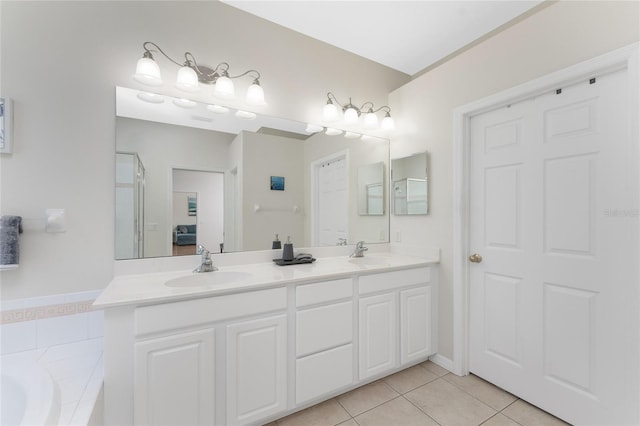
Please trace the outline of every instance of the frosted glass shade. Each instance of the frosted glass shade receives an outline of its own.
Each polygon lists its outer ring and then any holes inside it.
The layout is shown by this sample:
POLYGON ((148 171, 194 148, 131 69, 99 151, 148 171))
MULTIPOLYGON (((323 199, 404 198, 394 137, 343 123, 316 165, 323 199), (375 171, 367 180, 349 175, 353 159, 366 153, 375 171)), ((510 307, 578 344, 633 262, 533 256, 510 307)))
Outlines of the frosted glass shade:
POLYGON ((215 86, 214 95, 223 98, 232 98, 235 94, 234 85, 231 79, 225 76, 221 76, 223 77, 218 77, 216 81, 215 86))
POLYGON ((339 119, 339 112, 337 107, 332 103, 328 103, 324 105, 323 113, 323 117, 324 121, 329 122, 338 121, 339 119))
POLYGON ((381 127, 384 130, 391 130, 395 129, 395 123, 392 117, 388 116, 387 116, 382 120, 381 127))
POLYGON ((347 123, 354 123, 358 121, 358 112, 353 108, 347 108, 344 113, 344 121, 347 123))
POLYGON ((151 58, 147 58, 143 57, 138 60, 136 68, 136 72, 133 77, 137 81, 143 84, 153 86, 158 86, 162 85, 162 81, 158 64, 151 58))
POLYGON ((247 91, 246 98, 246 102, 248 105, 261 106, 267 105, 264 98, 264 91, 262 87, 257 83, 252 83, 249 87, 247 91))
POLYGON ((377 128, 378 124, 378 118, 376 114, 372 112, 370 112, 365 115, 364 120, 364 128, 369 129, 373 129, 377 128))
POLYGON ((181 90, 189 92, 194 92, 199 90, 198 78, 195 70, 187 66, 182 66, 178 71, 176 82, 176 87, 181 90))
POLYGON ((241 119, 250 120, 254 119, 256 118, 256 114, 251 112, 241 110, 237 110, 235 114, 235 116, 241 119))
POLYGON ((197 103, 193 101, 188 99, 178 98, 179 99, 174 99, 173 103, 177 106, 182 107, 180 108, 191 109, 197 107, 197 103))
POLYGON ((345 132, 344 137, 348 139, 355 139, 361 137, 361 134, 353 132, 347 132, 349 131, 345 132))
POLYGON ((323 129, 324 131, 324 127, 317 125, 309 123, 306 128, 306 132, 313 133, 317 133, 322 131, 323 129))

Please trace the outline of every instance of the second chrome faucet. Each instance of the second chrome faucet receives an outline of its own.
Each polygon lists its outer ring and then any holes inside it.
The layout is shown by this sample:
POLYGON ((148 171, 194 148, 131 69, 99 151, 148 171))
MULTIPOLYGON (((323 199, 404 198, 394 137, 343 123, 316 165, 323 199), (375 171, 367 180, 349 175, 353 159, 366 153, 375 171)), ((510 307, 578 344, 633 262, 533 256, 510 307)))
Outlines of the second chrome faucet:
POLYGON ((203 246, 199 244, 196 254, 202 255, 201 262, 200 266, 193 270, 194 273, 200 273, 216 271, 219 269, 213 265, 210 251, 203 246))
POLYGON ((365 241, 359 241, 356 245, 354 251, 350 256, 351 257, 364 257, 364 252, 368 250, 368 249, 369 248, 364 246, 365 241))

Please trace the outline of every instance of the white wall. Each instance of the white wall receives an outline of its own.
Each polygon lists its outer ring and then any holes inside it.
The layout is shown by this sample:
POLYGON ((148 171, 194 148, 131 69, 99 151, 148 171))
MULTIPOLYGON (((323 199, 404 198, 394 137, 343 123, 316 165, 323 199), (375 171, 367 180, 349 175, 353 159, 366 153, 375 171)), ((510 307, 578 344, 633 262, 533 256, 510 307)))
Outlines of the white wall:
POLYGON ((243 210, 243 250, 261 250, 270 249, 276 233, 283 239, 290 236, 294 246, 303 246, 304 230, 303 208, 305 189, 303 174, 304 166, 303 160, 304 144, 300 140, 270 135, 243 132, 243 138, 243 210), (281 176, 285 178, 285 191, 270 190, 270 176, 281 176), (259 204, 262 209, 256 213, 254 209, 254 204, 259 204), (299 211, 294 213, 293 206, 299 206, 299 211))
POLYGON ((391 93, 390 100, 398 128, 402 133, 395 138, 392 145, 392 157, 396 158, 419 151, 429 150, 429 188, 430 214, 425 217, 391 217, 392 242, 397 232, 401 233, 402 242, 409 244, 424 244, 441 247, 439 342, 439 353, 450 358, 453 352, 452 309, 452 204, 452 113, 454 108, 470 102, 636 41, 640 39, 640 15, 638 2, 624 2, 606 1, 598 2, 562 1, 551 5, 422 75, 403 87, 391 93))
MULTIPOLYGON (((14 99, 15 125, 14 154, 0 157, 1 213, 24 216, 26 230, 21 239, 21 267, 15 270, 2 272, 2 299, 9 299, 104 288, 112 278, 114 251, 114 184, 115 86, 139 87, 131 78, 144 41, 153 41, 178 60, 185 51, 191 51, 201 63, 213 65, 225 60, 231 64, 231 75, 254 67, 260 71, 269 106, 261 111, 267 114, 305 121, 318 120, 328 90, 346 97, 371 100, 376 104, 386 104, 388 93, 408 80, 408 76, 262 20, 215 1, 163 1, 17 2, 1 1, 1 95, 14 99), (50 207, 66 208, 68 232, 54 235, 44 233, 44 210, 50 207)), ((159 56, 158 61, 168 83, 163 90, 170 91, 177 68, 159 56)))

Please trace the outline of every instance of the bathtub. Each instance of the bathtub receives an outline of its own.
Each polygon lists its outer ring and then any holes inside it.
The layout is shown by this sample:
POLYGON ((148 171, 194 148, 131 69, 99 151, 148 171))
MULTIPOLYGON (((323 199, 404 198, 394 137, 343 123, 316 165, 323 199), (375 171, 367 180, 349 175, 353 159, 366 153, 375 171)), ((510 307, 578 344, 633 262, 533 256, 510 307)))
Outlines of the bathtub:
POLYGON ((1 367, 0 382, 0 424, 4 426, 23 425, 57 425, 60 414, 60 392, 56 384, 45 368, 33 363, 17 362, 7 362, 3 360, 1 367))

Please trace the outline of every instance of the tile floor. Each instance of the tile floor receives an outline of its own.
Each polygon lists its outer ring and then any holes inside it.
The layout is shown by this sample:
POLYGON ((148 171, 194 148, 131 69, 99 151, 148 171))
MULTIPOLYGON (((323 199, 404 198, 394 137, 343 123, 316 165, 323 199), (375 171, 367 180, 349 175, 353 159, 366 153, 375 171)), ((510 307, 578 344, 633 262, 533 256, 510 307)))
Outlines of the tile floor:
POLYGON ((267 426, 321 425, 362 426, 376 425, 387 426, 413 425, 492 426, 542 426, 567 425, 563 421, 523 401, 503 390, 473 375, 459 377, 431 362, 427 361, 420 364, 354 390, 271 423, 267 426))

